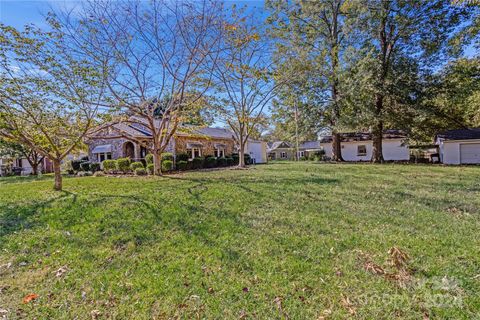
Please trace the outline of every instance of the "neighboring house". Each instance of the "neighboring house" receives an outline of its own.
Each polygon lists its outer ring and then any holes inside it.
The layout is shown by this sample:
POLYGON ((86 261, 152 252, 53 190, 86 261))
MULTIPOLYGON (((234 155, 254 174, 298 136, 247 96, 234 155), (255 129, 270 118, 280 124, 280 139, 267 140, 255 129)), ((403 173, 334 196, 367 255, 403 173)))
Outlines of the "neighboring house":
MULTIPOLYGON (((152 136, 148 128, 138 123, 128 123, 108 123, 96 128, 89 133, 85 141, 88 146, 88 153, 90 161, 95 162, 101 162, 107 159, 115 159, 127 157, 135 161, 139 161, 145 158, 147 154, 147 149, 138 143, 140 141, 144 144, 150 144, 152 140, 152 136)), ((164 152, 171 152, 175 156, 181 153, 187 153, 190 159, 208 156, 223 157, 231 155, 234 150, 234 140, 231 132, 222 128, 196 128, 184 126, 179 128, 173 136, 164 152)))
MULTIPOLYGON (((32 174, 32 168, 30 164, 26 158, 0 158, 0 176, 2 176, 13 173, 23 175, 28 175, 32 174)), ((38 172, 45 173, 49 173, 53 172, 53 164, 48 158, 44 158, 40 164, 39 163, 38 172)))
POLYGON ((266 163, 267 161, 267 143, 263 141, 249 139, 246 144, 245 153, 250 155, 251 158, 254 164, 266 163))
POLYGON ((312 154, 314 154, 323 150, 322 145, 321 147, 320 141, 316 140, 317 141, 308 141, 304 142, 299 145, 298 158, 306 157, 307 158, 312 154))
POLYGON ((475 128, 471 129, 463 129, 446 131, 437 135, 435 141, 439 148, 440 161, 445 164, 480 164, 480 128, 475 128))
MULTIPOLYGON (((372 145, 373 147, 372 136, 370 133, 341 133, 341 150, 342 156, 345 161, 370 161, 372 157, 372 145)), ((406 135, 399 130, 385 130, 383 134, 383 139, 382 143, 383 155, 385 161, 408 161, 410 158, 409 146, 405 143, 406 135)), ((332 157, 333 153, 332 142, 332 136, 325 136, 320 138, 320 145, 325 151, 326 157, 332 157)))
POLYGON ((268 159, 273 160, 294 160, 295 158, 295 152, 293 147, 290 143, 283 141, 275 141, 277 142, 269 143, 267 145, 267 151, 268 159))

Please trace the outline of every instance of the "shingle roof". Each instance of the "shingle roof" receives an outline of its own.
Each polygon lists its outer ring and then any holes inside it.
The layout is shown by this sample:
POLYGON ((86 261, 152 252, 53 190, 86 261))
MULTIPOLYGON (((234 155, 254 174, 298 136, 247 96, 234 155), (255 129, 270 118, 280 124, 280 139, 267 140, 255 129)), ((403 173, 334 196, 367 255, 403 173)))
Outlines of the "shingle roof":
POLYGON ((287 148, 292 148, 291 144, 287 142, 283 141, 274 141, 276 142, 268 143, 267 144, 267 149, 269 150, 273 150, 278 148, 283 144, 285 144, 287 148))
POLYGON ((437 138, 440 138, 446 140, 465 140, 476 139, 480 139, 480 128, 473 128, 469 129, 465 129, 449 130, 441 133, 437 135, 437 138))
POLYGON ((307 141, 302 143, 299 147, 302 149, 318 149, 322 146, 320 146, 320 141, 316 140, 318 141, 307 141))

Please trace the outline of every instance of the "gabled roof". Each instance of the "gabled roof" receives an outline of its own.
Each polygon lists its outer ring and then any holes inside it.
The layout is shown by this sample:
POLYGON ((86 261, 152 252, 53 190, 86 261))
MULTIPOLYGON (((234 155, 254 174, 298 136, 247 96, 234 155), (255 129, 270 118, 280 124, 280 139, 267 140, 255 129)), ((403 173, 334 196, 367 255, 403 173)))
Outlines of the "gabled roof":
MULTIPOLYGON (((106 138, 108 136, 101 132, 109 127, 119 135, 135 138, 151 139, 152 135, 151 131, 146 125, 146 120, 136 117, 132 117, 128 120, 123 122, 113 122, 104 124, 91 130, 88 137, 93 138, 101 138, 104 134, 106 138)), ((233 133, 225 128, 202 127, 197 127, 186 125, 180 125, 175 133, 178 136, 201 136, 210 138, 233 139, 233 133)), ((160 121, 156 119, 155 126, 160 125, 160 121)))
POLYGON ((444 132, 437 134, 437 138, 443 139, 446 140, 465 140, 476 139, 480 139, 480 128, 473 128, 469 129, 460 129, 444 131, 444 132))
MULTIPOLYGON (((372 134, 368 132, 351 132, 349 133, 340 133, 341 141, 344 142, 363 141, 367 141, 372 140, 372 134)), ((406 135, 402 130, 390 129, 388 130, 384 130, 383 135, 383 139, 404 139, 408 137, 406 135)), ((320 143, 328 143, 332 142, 332 136, 330 135, 328 136, 324 136, 320 138, 320 143)))
POLYGON ((276 142, 267 143, 267 149, 270 151, 280 148, 292 148, 292 146, 290 143, 283 141, 274 141, 276 142))

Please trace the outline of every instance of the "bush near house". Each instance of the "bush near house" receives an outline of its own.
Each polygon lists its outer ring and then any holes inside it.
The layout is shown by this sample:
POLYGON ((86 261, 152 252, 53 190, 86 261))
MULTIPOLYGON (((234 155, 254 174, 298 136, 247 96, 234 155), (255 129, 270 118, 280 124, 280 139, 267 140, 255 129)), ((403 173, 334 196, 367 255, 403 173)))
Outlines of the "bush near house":
POLYGON ((117 170, 117 161, 115 160, 104 160, 102 163, 103 168, 105 172, 112 173, 117 170))
POLYGON ((81 162, 80 166, 80 170, 85 172, 90 171, 91 171, 90 169, 90 165, 91 163, 87 161, 83 161, 85 162, 81 162))
POLYGON ((147 168, 149 164, 153 164, 154 160, 153 158, 153 154, 147 154, 145 157, 145 161, 147 165, 147 168))
POLYGON ((216 167, 217 163, 217 159, 215 157, 211 156, 207 156, 205 159, 204 163, 204 167, 207 168, 212 168, 216 167))
POLYGON ((174 158, 172 153, 168 152, 166 152, 161 154, 161 161, 163 161, 168 160, 173 161, 174 158))
POLYGON ((217 159, 217 166, 219 167, 223 167, 227 166, 227 159, 223 157, 221 157, 217 159))
POLYGON ((235 160, 231 157, 227 157, 226 160, 226 165, 229 166, 233 166, 235 164, 235 160))
POLYGON ((188 162, 188 161, 181 160, 176 162, 176 168, 181 171, 183 171, 187 170, 188 162))
POLYGON ((100 171, 100 163, 95 162, 91 162, 93 163, 90 163, 90 171, 95 172, 93 173, 100 171))
POLYGON ((80 171, 81 169, 81 164, 87 161, 85 160, 71 160, 70 162, 72 170, 76 172, 80 171))
POLYGON ((249 154, 245 154, 244 157, 244 162, 246 165, 251 164, 251 156, 249 154))
POLYGON ((123 173, 126 173, 130 171, 130 162, 131 162, 129 158, 120 158, 116 160, 117 168, 117 170, 123 173))
POLYGON ((173 161, 171 160, 163 160, 162 163, 161 168, 163 172, 165 172, 172 171, 173 169, 173 161))
POLYGON ((154 164, 152 163, 148 163, 150 164, 147 164, 146 170, 148 174, 153 175, 154 173, 154 164))
POLYGON ((177 162, 182 161, 186 161, 186 163, 189 159, 189 157, 187 153, 178 153, 180 154, 176 155, 176 160, 177 162))
POLYGON ((143 168, 136 168, 134 171, 135 175, 139 176, 143 176, 147 174, 146 170, 143 168))
POLYGON ((203 168, 204 160, 204 158, 202 157, 197 157, 192 160, 192 169, 199 169, 203 168))
POLYGON ((239 161, 239 155, 237 153, 233 153, 232 156, 231 156, 234 162, 233 161, 233 165, 238 165, 239 161))
POLYGON ((144 169, 144 166, 142 162, 133 162, 130 164, 130 168, 133 172, 134 171, 137 169, 144 169))

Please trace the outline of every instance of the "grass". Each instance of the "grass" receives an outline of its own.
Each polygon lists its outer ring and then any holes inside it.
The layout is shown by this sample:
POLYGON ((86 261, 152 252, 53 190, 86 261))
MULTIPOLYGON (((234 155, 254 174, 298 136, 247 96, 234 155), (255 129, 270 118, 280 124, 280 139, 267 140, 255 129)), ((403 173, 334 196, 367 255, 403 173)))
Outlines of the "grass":
POLYGON ((151 319, 180 318, 237 319, 241 318, 270 319, 341 319, 349 317, 364 319, 468 319, 480 315, 480 168, 411 165, 325 164, 287 162, 254 167, 248 170, 227 170, 186 173, 182 175, 159 178, 145 177, 101 177, 65 178, 63 192, 52 192, 52 178, 0 178, 0 307, 9 318, 66 319, 151 319), (390 264, 388 252, 393 246, 408 254, 409 260, 396 267, 390 264), (38 293, 38 298, 28 303, 21 302, 25 295, 38 293))

